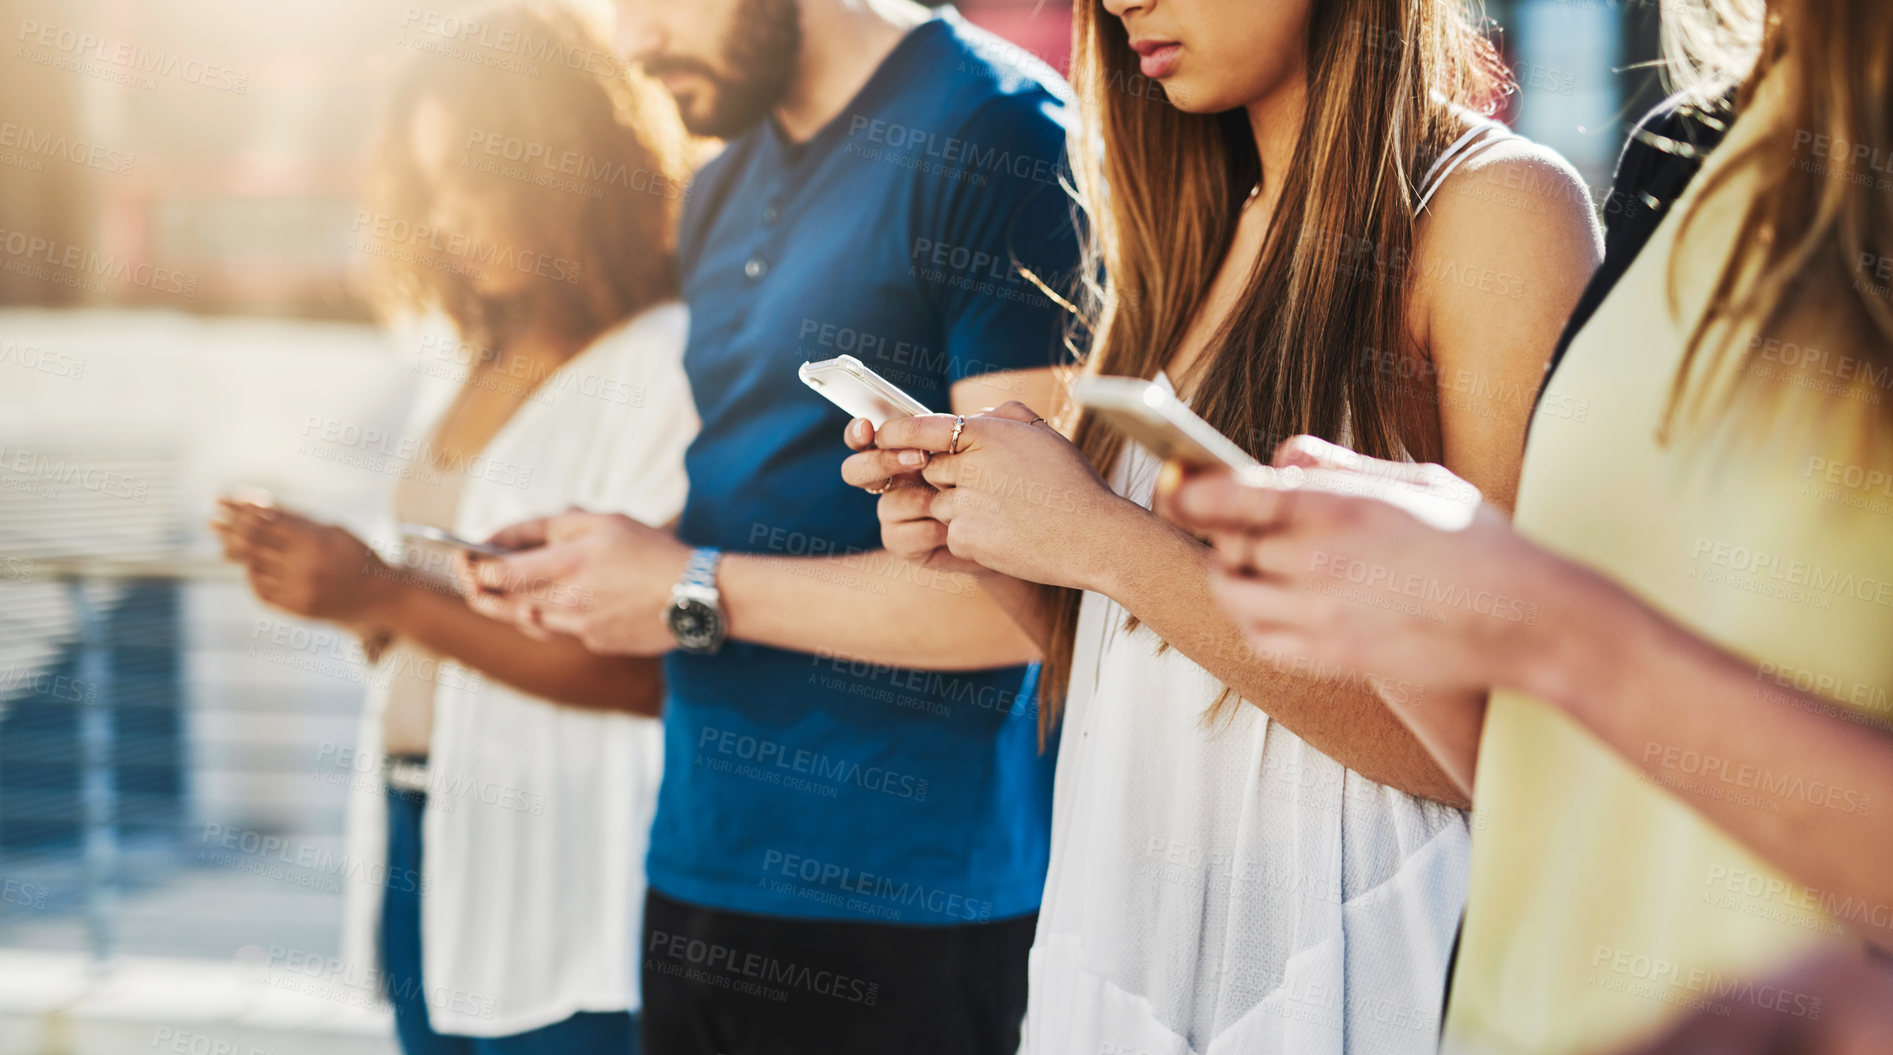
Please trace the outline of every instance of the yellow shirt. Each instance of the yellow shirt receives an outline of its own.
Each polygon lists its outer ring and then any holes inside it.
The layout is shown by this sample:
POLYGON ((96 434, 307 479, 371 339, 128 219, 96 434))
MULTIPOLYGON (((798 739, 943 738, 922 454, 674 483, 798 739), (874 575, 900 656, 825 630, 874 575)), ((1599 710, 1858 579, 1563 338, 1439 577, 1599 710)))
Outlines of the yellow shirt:
MULTIPOLYGON (((1756 664, 1751 693, 1788 704, 1795 687, 1828 696, 1870 736, 1893 729, 1893 488, 1834 438, 1811 435, 1808 416, 1880 415, 1888 378, 1843 382, 1862 367, 1839 336, 1824 344, 1818 326, 1795 341, 1754 343, 1742 333, 1708 386, 1727 386, 1750 346, 1760 355, 1745 368, 1783 379, 1783 438, 1692 445, 1686 426, 1664 447, 1655 436, 1688 335, 1733 244, 1743 206, 1756 188, 1755 168, 1732 160, 1783 109, 1773 77, 1573 345, 1551 382, 1531 430, 1516 513, 1517 528, 1545 547, 1599 569, 1661 611, 1756 664), (1678 224, 1699 195, 1705 208, 1679 244, 1678 224), (1672 259, 1679 260, 1676 313, 1668 298, 1672 259), (1718 169, 1730 175, 1720 189, 1702 193, 1718 169)), ((1645 745, 1661 784, 1553 708, 1519 693, 1498 693, 1489 708, 1478 771, 1469 907, 1447 1021, 1445 1051, 1456 1053, 1587 1053, 1605 1051, 1720 997, 1778 1008, 1785 1014, 1819 1014, 1818 999, 1761 984, 1787 957, 1848 939, 1840 920, 1893 927, 1888 906, 1862 904, 1794 883, 1711 825, 1689 805, 1710 795, 1770 811, 1786 796, 1877 819, 1893 806, 1823 782, 1825 774, 1740 766, 1666 744, 1645 745)), ((1738 429, 1752 438, 1767 422, 1738 415, 1738 429)))

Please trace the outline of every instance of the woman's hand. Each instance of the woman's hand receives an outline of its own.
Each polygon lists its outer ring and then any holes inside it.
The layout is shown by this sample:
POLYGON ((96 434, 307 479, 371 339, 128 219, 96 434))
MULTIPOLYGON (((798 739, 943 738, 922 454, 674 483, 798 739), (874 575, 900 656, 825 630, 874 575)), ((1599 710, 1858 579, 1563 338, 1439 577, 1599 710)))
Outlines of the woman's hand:
POLYGON ((222 541, 225 557, 244 566, 251 589, 262 602, 297 616, 346 624, 369 623, 395 586, 394 574, 372 549, 341 527, 323 524, 278 508, 220 497, 219 516, 209 524, 222 541))
POLYGON ((882 528, 882 545, 891 553, 910 562, 937 571, 976 574, 985 570, 975 562, 956 557, 947 549, 946 526, 931 516, 931 502, 938 491, 919 475, 930 455, 924 451, 909 449, 883 449, 876 447, 876 430, 868 419, 853 419, 845 431, 844 440, 856 453, 842 463, 843 480, 853 486, 881 495, 876 509, 882 528))
POLYGON ((1497 511, 1482 503, 1454 529, 1441 529, 1407 510, 1462 506, 1478 493, 1443 468, 1372 460, 1308 436, 1286 441, 1275 457, 1277 469, 1323 470, 1328 484, 1291 487, 1245 483, 1228 471, 1204 473, 1186 481, 1160 506, 1175 522, 1212 540, 1218 556, 1217 593, 1255 648, 1415 682, 1441 692, 1472 696, 1499 684, 1519 684, 1513 665, 1533 649, 1542 607, 1563 597, 1567 565, 1521 539, 1497 511))
MULTIPOLYGON (((1142 508, 1117 496, 1074 445, 1029 408, 1015 401, 987 413, 964 418, 955 453, 953 415, 931 415, 888 422, 874 439, 881 450, 919 450, 930 455, 920 477, 936 491, 888 500, 901 491, 890 491, 882 503, 895 516, 922 512, 940 527, 919 526, 896 540, 908 548, 942 543, 953 556, 1029 582, 1083 589, 1100 589, 1115 562, 1106 541, 1121 518, 1148 516, 1142 508)), ((864 477, 871 451, 850 471, 850 481, 864 477)))

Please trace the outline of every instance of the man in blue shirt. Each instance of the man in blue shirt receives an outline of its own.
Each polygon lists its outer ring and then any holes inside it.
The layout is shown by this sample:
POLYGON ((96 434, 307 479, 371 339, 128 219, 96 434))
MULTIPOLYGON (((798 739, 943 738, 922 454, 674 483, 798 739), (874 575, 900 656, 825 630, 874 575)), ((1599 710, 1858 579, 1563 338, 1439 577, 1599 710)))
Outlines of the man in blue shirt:
POLYGON ((1013 399, 1054 408, 1065 315, 1035 280, 1068 290, 1079 256, 1061 175, 1067 89, 1048 68, 958 19, 902 0, 618 0, 620 46, 671 91, 692 131, 730 139, 690 188, 678 254, 692 324, 684 362, 704 426, 686 456, 691 495, 673 535, 619 516, 577 512, 508 529, 497 540, 539 548, 483 567, 484 608, 611 652, 667 656, 666 768, 651 841, 643 969, 648 1052, 1012 1052, 1017 1046, 1029 949, 1047 862, 1051 755, 1038 753, 1031 643, 969 575, 907 564, 879 551, 875 500, 841 481, 845 415, 797 381, 800 363, 850 354, 934 410, 970 413, 1013 399))

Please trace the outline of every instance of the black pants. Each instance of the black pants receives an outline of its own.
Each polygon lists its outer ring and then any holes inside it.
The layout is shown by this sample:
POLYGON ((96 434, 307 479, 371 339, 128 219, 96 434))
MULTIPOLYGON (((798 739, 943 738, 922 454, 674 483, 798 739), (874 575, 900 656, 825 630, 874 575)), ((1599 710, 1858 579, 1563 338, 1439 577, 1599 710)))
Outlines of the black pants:
POLYGON ((992 923, 933 927, 809 921, 732 913, 693 906, 651 891, 646 902, 642 964, 644 1053, 650 1055, 1015 1055, 1026 996, 1027 955, 1033 939, 1036 915, 992 923))

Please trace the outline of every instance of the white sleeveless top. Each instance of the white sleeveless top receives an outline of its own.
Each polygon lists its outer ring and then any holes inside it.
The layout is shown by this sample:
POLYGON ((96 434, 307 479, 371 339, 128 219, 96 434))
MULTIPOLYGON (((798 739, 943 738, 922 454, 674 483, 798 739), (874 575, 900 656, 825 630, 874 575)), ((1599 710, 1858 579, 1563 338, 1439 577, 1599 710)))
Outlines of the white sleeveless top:
MULTIPOLYGON (((1341 766, 1246 701, 1231 700, 1213 725, 1205 718, 1225 686, 1144 626, 1126 631, 1129 612, 1106 596, 1087 592, 1082 600, 1055 778, 1050 866, 1032 951, 1024 1051, 1030 1055, 1432 1055, 1437 1046, 1445 974, 1466 892, 1469 835, 1464 813, 1386 787, 1341 766)), ((1125 497, 1149 506, 1162 462, 1140 446, 1127 442, 1109 481, 1125 497)), ((1421 206, 1458 162, 1490 142, 1488 123, 1453 145, 1423 181, 1421 206)))

